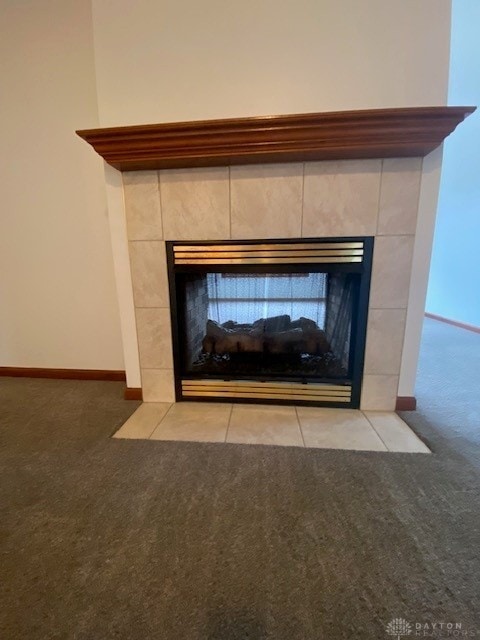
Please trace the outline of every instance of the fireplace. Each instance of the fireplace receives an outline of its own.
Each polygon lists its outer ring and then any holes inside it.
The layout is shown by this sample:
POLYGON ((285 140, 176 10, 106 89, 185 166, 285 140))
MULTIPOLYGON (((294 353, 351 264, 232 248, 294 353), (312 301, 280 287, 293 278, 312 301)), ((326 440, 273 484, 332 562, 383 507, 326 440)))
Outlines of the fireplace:
POLYGON ((222 241, 214 243, 167 242, 172 319, 176 400, 218 400, 306 404, 359 408, 365 345, 373 238, 352 238, 301 239, 265 241, 222 241))
POLYGON ((300 402, 312 401, 347 407, 359 405, 362 410, 385 411, 414 406, 413 392, 441 155, 437 148, 474 107, 422 107, 263 117, 109 128, 78 132, 107 162, 107 189, 128 384, 132 391, 142 391, 144 401, 168 403, 193 397, 238 399, 270 399, 300 402), (241 253, 256 250, 296 250, 295 245, 309 244, 308 255, 271 264, 270 256, 259 256, 255 265, 245 255, 240 265, 232 257, 192 255, 212 252, 212 242, 226 254, 234 247, 241 253), (344 265, 326 244, 362 242, 363 255, 350 254, 351 262, 344 265), (250 277, 259 293, 238 293, 250 277), (237 346, 226 352, 215 331, 237 346), (318 338, 313 347, 306 344, 308 330, 318 338), (323 242, 323 258, 311 256, 323 242), (375 239, 369 296, 370 259, 375 239), (304 293, 308 280, 316 294, 304 293), (243 314, 247 305, 253 304, 251 315, 243 314), (174 249, 189 255, 181 258, 174 249), (254 346, 244 349, 249 339, 254 346), (341 309, 354 309, 342 315, 341 309))

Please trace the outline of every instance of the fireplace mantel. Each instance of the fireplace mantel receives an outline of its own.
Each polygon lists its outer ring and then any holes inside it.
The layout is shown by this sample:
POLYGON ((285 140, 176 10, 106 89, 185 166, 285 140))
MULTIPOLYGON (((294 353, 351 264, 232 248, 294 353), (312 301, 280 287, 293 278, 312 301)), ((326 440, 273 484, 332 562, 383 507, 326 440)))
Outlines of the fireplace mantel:
POLYGON ((423 157, 435 149, 469 115, 474 111, 476 107, 417 107, 351 111, 200 121, 79 130, 77 134, 89 143, 108 164, 122 171, 145 170, 243 164, 348 159, 407 157, 423 157))

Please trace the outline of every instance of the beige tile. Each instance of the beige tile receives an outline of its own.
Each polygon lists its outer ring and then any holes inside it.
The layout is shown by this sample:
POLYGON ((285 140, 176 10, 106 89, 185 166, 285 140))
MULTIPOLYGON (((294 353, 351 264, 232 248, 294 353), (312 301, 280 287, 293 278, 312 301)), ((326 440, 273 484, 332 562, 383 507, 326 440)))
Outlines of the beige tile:
POLYGON ((375 240, 370 301, 370 308, 407 308, 414 240, 414 236, 377 236, 375 240))
POLYGON ((303 441, 294 407, 267 405, 243 405, 235 404, 233 408, 227 435, 227 442, 232 443, 296 446, 304 447, 303 441))
POLYGON ((305 164, 304 196, 302 236, 307 237, 363 235, 374 235, 376 232, 381 170, 381 160, 349 160, 312 163, 305 164))
POLYGON ((165 243, 161 241, 135 241, 129 243, 134 299, 135 307, 169 307, 168 281, 166 260, 165 243))
POLYGON ((399 377, 395 375, 373 375, 365 374, 363 377, 360 409, 365 410, 393 411, 395 407, 398 387, 398 381, 399 377))
POLYGON ((124 172, 122 175, 124 190, 127 226, 128 240, 159 240, 163 238, 158 175, 156 171, 136 171, 134 172, 124 172))
POLYGON ((344 449, 386 451, 385 446, 369 422, 359 410, 306 407, 297 407, 297 413, 306 447, 344 449))
POLYGON ((391 235, 414 234, 416 229, 417 215, 422 166, 422 158, 395 158, 383 160, 383 166, 381 183, 379 216, 377 233, 381 235, 391 235))
POLYGON ((371 412, 365 412, 365 414, 372 425, 390 451, 401 452, 407 452, 430 453, 429 449, 397 414, 389 412, 371 412))
POLYGON ((174 374, 172 369, 141 369, 142 385, 143 398, 145 402, 175 402, 174 374))
POLYGON ((365 374, 399 374, 401 361, 405 326, 406 310, 400 309, 370 309, 368 317, 366 349, 365 358, 365 374))
POLYGON ((136 312, 137 331, 140 361, 141 367, 149 369, 166 369, 173 368, 172 342, 170 312, 169 309, 161 308, 138 308, 136 312))
POLYGON ((171 405, 170 403, 143 403, 114 435, 113 438, 144 439, 148 439, 167 412, 171 405))
POLYGON ((180 402, 173 405, 152 435, 150 439, 163 440, 171 440, 217 442, 224 442, 226 435, 232 405, 221 403, 180 402))
POLYGON ((298 163, 294 164, 286 164, 245 166, 231 167, 231 228, 232 238, 279 238, 300 237, 301 233, 302 188, 303 176, 303 165, 298 163))
POLYGON ((230 239, 230 212, 229 171, 228 167, 212 168, 180 169, 160 172, 162 210, 165 239, 182 240, 201 240, 230 239))

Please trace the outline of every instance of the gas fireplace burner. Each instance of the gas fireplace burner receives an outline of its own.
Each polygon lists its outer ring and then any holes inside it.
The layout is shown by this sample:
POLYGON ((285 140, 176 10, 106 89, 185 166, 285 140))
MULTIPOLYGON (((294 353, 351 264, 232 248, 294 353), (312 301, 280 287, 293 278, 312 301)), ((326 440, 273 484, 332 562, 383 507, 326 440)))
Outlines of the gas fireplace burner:
POLYGON ((373 237, 256 241, 188 242, 167 242, 173 335, 176 400, 195 400, 300 404, 359 408, 373 246, 373 237))

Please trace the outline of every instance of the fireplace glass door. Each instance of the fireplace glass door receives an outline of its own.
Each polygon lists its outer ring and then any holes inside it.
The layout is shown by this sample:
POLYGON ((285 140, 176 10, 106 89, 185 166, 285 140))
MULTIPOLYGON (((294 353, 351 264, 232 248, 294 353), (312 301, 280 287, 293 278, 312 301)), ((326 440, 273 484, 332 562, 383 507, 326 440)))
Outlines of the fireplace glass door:
POLYGON ((310 272, 300 273, 227 273, 218 271, 202 274, 189 274, 179 279, 184 298, 183 323, 184 347, 182 357, 182 371, 187 375, 251 376, 284 378, 345 379, 349 377, 352 318, 355 290, 357 286, 355 274, 310 272))
POLYGON ((365 239, 351 241, 327 240, 278 241, 274 244, 246 243, 220 243, 216 245, 196 243, 168 243, 175 368, 178 400, 201 395, 214 399, 224 388, 227 398, 246 399, 250 389, 250 399, 285 399, 287 387, 294 401, 314 396, 318 403, 333 406, 358 403, 364 346, 372 243, 365 239))

